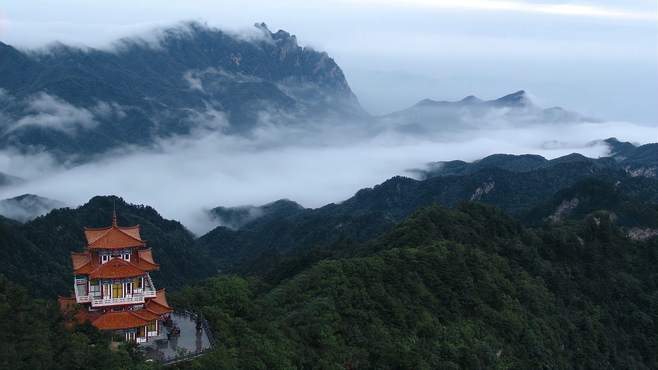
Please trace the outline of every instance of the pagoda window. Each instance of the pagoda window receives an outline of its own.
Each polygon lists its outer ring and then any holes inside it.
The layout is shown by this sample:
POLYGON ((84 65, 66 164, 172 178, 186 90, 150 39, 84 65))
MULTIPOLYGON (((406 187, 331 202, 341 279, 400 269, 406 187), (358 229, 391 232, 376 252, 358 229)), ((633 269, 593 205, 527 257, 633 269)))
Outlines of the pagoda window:
POLYGON ((123 255, 123 259, 126 261, 130 261, 130 253, 124 253, 123 255))
POLYGON ((91 294, 95 296, 98 296, 100 292, 100 281, 95 279, 90 281, 89 289, 91 294))
POLYGON ((110 255, 108 254, 102 254, 101 257, 101 263, 103 264, 109 261, 110 259, 110 255))
POLYGON ((129 341, 135 341, 136 337, 136 331, 134 330, 130 330, 126 331, 126 340, 129 341))
POLYGON ((103 297, 106 298, 110 298, 111 294, 111 284, 103 284, 103 297))
POLYGON ((148 330, 149 334, 154 335, 158 335, 154 333, 157 333, 157 320, 154 320, 148 323, 148 330))
POLYGON ((140 277, 135 277, 133 280, 133 288, 138 289, 142 289, 143 285, 142 284, 142 278, 140 277))
POLYGON ((116 283, 112 285, 112 298, 123 298, 123 284, 120 283, 116 283))

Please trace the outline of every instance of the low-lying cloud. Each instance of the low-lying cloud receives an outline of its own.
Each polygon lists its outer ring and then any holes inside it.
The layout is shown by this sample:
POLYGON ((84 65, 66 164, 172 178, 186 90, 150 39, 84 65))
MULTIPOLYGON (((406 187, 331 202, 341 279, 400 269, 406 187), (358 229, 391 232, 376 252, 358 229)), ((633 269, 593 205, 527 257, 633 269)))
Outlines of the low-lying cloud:
POLYGON ((593 145, 592 141, 613 136, 641 144, 655 137, 655 128, 620 122, 531 124, 523 126, 500 123, 484 128, 444 131, 437 127, 435 131, 416 134, 386 128, 369 136, 365 123, 341 124, 308 124, 312 129, 284 126, 271 123, 260 125, 250 136, 229 136, 216 129, 225 122, 220 111, 210 110, 198 113, 197 120, 212 122, 203 126, 191 136, 162 139, 152 149, 122 148, 106 155, 96 162, 72 166, 60 165, 45 153, 29 155, 6 152, 0 153, 0 171, 25 178, 27 182, 17 186, 0 189, 0 196, 4 198, 26 193, 33 193, 75 205, 82 204, 95 195, 115 194, 133 203, 152 205, 166 217, 180 220, 193 232, 200 234, 215 226, 203 210, 217 206, 259 205, 283 198, 294 200, 307 207, 318 207, 330 202, 339 202, 351 196, 360 188, 373 186, 395 175, 410 175, 407 170, 421 167, 428 162, 458 159, 472 161, 494 153, 533 153, 552 158, 576 152, 592 157, 605 156, 607 149, 603 144, 593 145))
MULTIPOLYGON (((9 132, 24 127, 43 127, 64 132, 70 135, 75 135, 81 129, 87 129, 95 127, 99 124, 94 118, 93 113, 84 108, 78 108, 55 96, 45 93, 41 93, 29 98, 26 110, 28 114, 19 119, 14 125, 9 128, 9 132)), ((111 107, 101 107, 101 109, 108 109, 111 107)))

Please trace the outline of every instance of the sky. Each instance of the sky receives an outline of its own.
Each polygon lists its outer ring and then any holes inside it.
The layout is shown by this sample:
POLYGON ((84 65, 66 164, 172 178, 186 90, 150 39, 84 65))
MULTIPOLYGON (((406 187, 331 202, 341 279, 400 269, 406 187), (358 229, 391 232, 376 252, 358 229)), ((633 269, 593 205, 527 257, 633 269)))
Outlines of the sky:
POLYGON ((407 107, 424 98, 443 100, 457 99, 473 94, 483 98, 493 98, 522 89, 528 90, 546 106, 557 105, 606 120, 620 120, 653 125, 658 124, 658 29, 657 2, 653 0, 603 1, 451 0, 343 0, 309 1, 294 0, 270 1, 244 0, 239 2, 206 0, 167 2, 166 7, 158 0, 137 1, 119 0, 106 2, 77 0, 44 1, 27 0, 12 1, 2 0, 0 4, 0 41, 20 47, 39 47, 54 41, 97 47, 107 46, 112 40, 183 20, 200 20, 219 28, 241 30, 263 20, 273 29, 284 29, 297 35, 301 44, 328 52, 343 69, 351 86, 366 109, 374 114, 384 114, 407 107))

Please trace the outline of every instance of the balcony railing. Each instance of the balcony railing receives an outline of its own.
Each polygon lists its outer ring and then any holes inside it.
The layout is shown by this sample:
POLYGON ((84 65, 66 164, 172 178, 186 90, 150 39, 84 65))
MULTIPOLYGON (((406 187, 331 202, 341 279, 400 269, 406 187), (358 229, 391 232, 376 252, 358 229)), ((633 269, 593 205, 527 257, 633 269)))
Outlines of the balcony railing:
POLYGON ((74 284, 73 286, 76 298, 77 303, 88 303, 91 301, 86 289, 87 288, 86 284, 80 284, 80 279, 75 279, 74 284))
POLYGON ((92 307, 98 307, 115 305, 126 304, 135 304, 144 303, 146 298, 156 297, 155 291, 151 289, 146 289, 139 293, 135 292, 131 295, 127 295, 124 297, 113 298, 107 297, 103 298, 99 296, 95 296, 91 297, 91 301, 92 307))
POLYGON ((91 303, 92 307, 99 307, 124 304, 135 304, 144 303, 146 298, 152 298, 156 297, 156 292, 153 283, 149 274, 146 274, 144 281, 144 288, 140 289, 134 289, 132 294, 117 298, 102 297, 100 292, 87 292, 86 279, 80 279, 76 278, 74 282, 74 290, 77 303, 91 303))

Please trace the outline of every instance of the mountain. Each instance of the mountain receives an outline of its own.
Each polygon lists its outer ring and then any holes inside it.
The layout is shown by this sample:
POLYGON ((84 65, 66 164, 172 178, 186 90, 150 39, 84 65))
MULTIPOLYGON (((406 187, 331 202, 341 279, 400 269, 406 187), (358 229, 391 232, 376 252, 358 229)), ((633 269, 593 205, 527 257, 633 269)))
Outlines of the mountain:
POLYGON ((537 106, 527 92, 521 90, 493 100, 483 100, 471 95, 458 101, 438 101, 426 99, 407 109, 382 116, 378 118, 380 125, 393 128, 400 131, 418 133, 435 131, 439 129, 443 131, 452 131, 468 129, 480 129, 504 125, 521 126, 532 124, 551 124, 581 122, 585 121, 596 122, 596 119, 585 117, 558 107, 544 108, 537 106))
POLYGON ((2 200, 0 200, 0 215, 16 220, 20 222, 25 222, 47 213, 53 209, 65 207, 64 203, 59 201, 32 194, 24 194, 19 196, 2 200))
POLYGON ((55 209, 45 215, 21 225, 12 220, 0 219, 0 271, 11 280, 17 282, 30 290, 32 294, 39 296, 67 295, 71 293, 72 268, 70 258, 70 251, 83 251, 85 240, 83 231, 84 227, 102 227, 110 224, 112 212, 116 208, 119 225, 141 225, 141 236, 153 250, 161 267, 161 271, 154 272, 153 276, 165 287, 171 288, 214 274, 216 270, 211 262, 206 259, 204 253, 195 248, 193 235, 178 222, 164 219, 151 207, 126 203, 119 197, 93 197, 88 203, 74 209, 68 208, 55 209))
POLYGON ((290 125, 309 116, 318 117, 352 118, 366 116, 339 67, 326 53, 299 46, 295 36, 283 31, 271 32, 264 23, 257 24, 254 32, 243 34, 229 33, 194 21, 141 36, 118 41, 109 49, 78 48, 57 44, 43 50, 21 51, 0 42, 0 148, 14 147, 24 151, 30 148, 40 148, 56 153, 86 157, 123 145, 152 145, 158 138, 189 134, 199 129, 220 130, 230 134, 246 134, 261 122, 276 122, 277 115, 285 116, 290 125))
POLYGON ((550 168, 560 163, 573 162, 585 162, 600 168, 620 169, 628 173, 632 176, 647 177, 655 177, 658 169, 658 144, 653 143, 637 146, 628 142, 621 142, 614 138, 611 138, 592 143, 592 145, 602 143, 609 147, 609 152, 607 156, 599 158, 589 158, 576 153, 569 155, 549 160, 537 155, 526 154, 522 155, 495 154, 473 162, 467 162, 458 160, 429 163, 425 169, 414 169, 410 172, 421 178, 426 178, 440 176, 465 175, 474 173, 484 169, 501 169, 513 172, 524 172, 546 168, 550 168))
POLYGON ((648 178, 634 177, 614 183, 594 178, 587 179, 558 192, 547 202, 539 205, 528 212, 523 218, 528 221, 532 220, 538 225, 545 221, 556 223, 568 220, 580 220, 595 212, 604 212, 610 215, 617 225, 625 228, 629 236, 640 230, 646 230, 648 235, 653 234, 658 236, 658 182, 648 178))
POLYGON ((658 177, 658 143, 653 143, 637 146, 628 142, 620 142, 615 138, 610 138, 604 141, 610 148, 611 155, 627 172, 633 176, 652 177, 658 177))
POLYGON ((651 369, 658 363, 655 350, 656 322, 652 319, 656 297, 656 242, 635 242, 625 237, 605 214, 594 214, 571 225, 550 225, 536 229, 526 228, 491 207, 468 203, 451 210, 434 206, 417 211, 382 237, 360 244, 339 244, 326 256, 313 261, 291 259, 273 274, 287 276, 280 280, 247 278, 233 275, 219 276, 171 295, 171 302, 182 307, 199 307, 221 339, 216 349, 193 363, 192 368, 259 368, 449 369, 620 368, 651 369))
MULTIPOLYGON (((103 358, 107 368, 129 368, 131 364, 144 362, 123 352, 123 362, 109 364, 106 340, 91 328, 74 328, 74 334, 52 343, 49 335, 60 335, 61 319, 52 300, 33 301, 28 295, 44 297, 70 293, 71 275, 69 252, 83 248, 83 226, 105 226, 115 206, 121 225, 141 224, 142 234, 162 265, 155 277, 170 289, 170 302, 178 308, 200 310, 217 335, 217 347, 190 366, 197 368, 313 368, 317 363, 326 368, 591 368, 597 367, 650 369, 658 363, 654 347, 657 330, 651 315, 656 304, 657 235, 652 233, 658 212, 658 180, 605 166, 575 154, 554 160, 551 166, 519 172, 487 167, 470 174, 431 177, 421 181, 397 176, 375 187, 362 190, 344 202, 308 210, 286 199, 259 207, 260 217, 242 218, 244 208, 217 208, 218 215, 235 217, 237 230, 221 226, 196 240, 179 222, 164 219, 151 207, 128 204, 118 197, 95 197, 82 207, 58 209, 24 224, 0 217, 0 270, 10 281, 0 275, 0 314, 0 324, 12 331, 0 338, 0 345, 13 351, 18 343, 30 343, 21 353, 30 358, 28 368, 40 368, 33 361, 64 356, 60 363, 95 364, 103 358), (516 220, 493 206, 466 201, 476 195, 478 201, 493 204, 520 218, 516 220), (32 329, 48 334, 35 342, 32 329), (198 280, 218 274, 222 268, 227 273, 202 281, 198 280), (565 200, 576 206, 560 207, 565 200), (455 205, 446 209, 435 203, 455 205)), ((0 357, 7 364, 22 364, 21 358, 6 350, 0 357)))
POLYGON ((265 219, 278 219, 294 215, 304 210, 302 206, 295 202, 286 199, 283 199, 260 206, 223 207, 215 207, 207 212, 212 220, 221 224, 221 225, 231 229, 238 229, 251 222, 257 219, 261 222, 265 219))
POLYGON ((451 207, 466 201, 475 201, 494 205, 509 214, 534 225, 548 220, 564 201, 570 201, 579 193, 580 207, 573 215, 579 219, 592 212, 605 209, 619 215, 622 227, 631 228, 652 228, 657 221, 653 219, 658 201, 658 178, 634 176, 613 158, 587 158, 577 153, 550 160, 534 155, 494 155, 473 163, 449 162, 444 166, 429 172, 419 180, 397 176, 373 187, 360 190, 352 197, 338 204, 331 204, 315 209, 302 209, 286 215, 249 221, 236 228, 218 227, 200 238, 197 243, 226 269, 237 269, 244 272, 259 270, 281 257, 298 254, 313 247, 330 248, 338 242, 361 242, 382 234, 420 207, 438 204, 451 207), (600 189, 587 181, 595 181, 603 184, 600 189), (607 193, 596 193, 603 188, 607 193))

